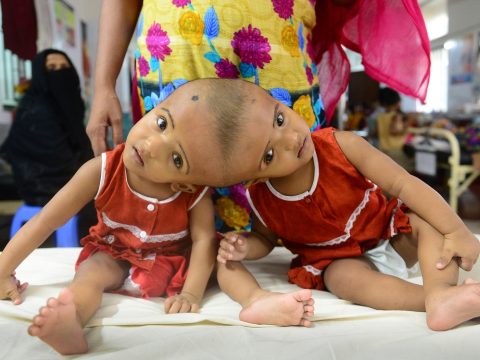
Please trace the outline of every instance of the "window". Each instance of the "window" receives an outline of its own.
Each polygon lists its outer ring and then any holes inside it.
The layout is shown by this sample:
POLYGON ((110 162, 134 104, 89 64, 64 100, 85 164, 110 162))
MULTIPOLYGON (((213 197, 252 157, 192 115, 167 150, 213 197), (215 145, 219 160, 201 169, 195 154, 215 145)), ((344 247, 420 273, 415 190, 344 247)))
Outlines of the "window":
POLYGON ((20 58, 9 50, 4 48, 3 32, 1 29, 1 8, 0 10, 0 100, 3 106, 8 107, 15 107, 21 95, 21 90, 19 85, 27 79, 31 79, 31 61, 27 61, 20 58))
POLYGON ((448 94, 448 50, 443 47, 431 50, 431 65, 430 80, 426 100, 426 104, 422 105, 418 100, 417 111, 426 112, 447 112, 448 94))
POLYGON ((447 8, 447 0, 425 0, 421 4, 421 8, 424 18, 426 25, 427 30, 430 40, 436 39, 446 35, 448 31, 449 22, 447 8))

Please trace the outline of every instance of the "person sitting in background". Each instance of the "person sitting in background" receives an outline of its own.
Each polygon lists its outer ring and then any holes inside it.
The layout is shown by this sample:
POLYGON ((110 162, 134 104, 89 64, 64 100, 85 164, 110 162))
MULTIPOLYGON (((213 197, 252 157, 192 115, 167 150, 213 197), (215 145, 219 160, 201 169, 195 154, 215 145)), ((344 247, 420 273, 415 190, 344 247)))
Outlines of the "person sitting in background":
POLYGON ((366 123, 365 114, 363 105, 358 103, 359 104, 350 105, 349 107, 349 111, 347 121, 345 125, 345 130, 350 130, 354 131, 357 130, 361 130, 365 127, 366 123))
POLYGON ((367 138, 370 144, 371 143, 374 147, 378 148, 379 146, 378 136, 377 123, 378 116, 385 111, 378 101, 375 101, 372 105, 372 111, 368 116, 366 121, 367 123, 367 130, 368 134, 367 138))
POLYGON ((53 49, 46 49, 36 55, 32 62, 32 77, 30 86, 21 100, 7 138, 2 146, 0 151, 11 165, 14 178, 20 196, 28 205, 37 206, 44 206, 68 181, 84 162, 94 156, 85 130, 84 121, 85 106, 81 96, 80 83, 78 75, 70 59, 64 52, 53 49))
POLYGON ((377 132, 379 148, 382 151, 407 170, 412 170, 412 161, 404 154, 403 149, 407 134, 406 132, 408 127, 406 115, 401 110, 401 99, 398 92, 390 88, 386 87, 379 90, 379 99, 380 105, 384 108, 384 112, 379 113, 377 119, 377 132))

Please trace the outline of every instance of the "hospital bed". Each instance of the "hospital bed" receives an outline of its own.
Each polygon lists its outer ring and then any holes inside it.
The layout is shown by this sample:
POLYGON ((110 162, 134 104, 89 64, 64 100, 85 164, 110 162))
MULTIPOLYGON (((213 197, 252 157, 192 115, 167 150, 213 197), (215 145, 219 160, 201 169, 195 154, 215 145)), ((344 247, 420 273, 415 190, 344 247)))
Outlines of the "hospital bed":
POLYGON ((427 151, 434 152, 437 146, 437 153, 442 152, 447 155, 447 161, 440 161, 440 165, 446 165, 448 168, 448 182, 449 194, 448 198, 450 206, 456 213, 458 210, 458 200, 460 196, 473 182, 480 174, 480 171, 474 169, 471 163, 465 165, 461 160, 461 152, 458 140, 454 133, 446 129, 425 127, 419 128, 409 128, 408 132, 414 135, 420 139, 414 146, 423 145, 427 145, 419 148, 427 151), (442 139, 445 146, 442 146, 442 143, 434 143, 435 139, 442 139), (428 142, 432 146, 428 150, 428 142))
MULTIPOLYGON (((85 329, 90 348, 89 354, 66 357, 70 359, 176 359, 226 359, 267 359, 284 360, 298 359, 347 360, 364 359, 372 360, 399 359, 471 360, 480 358, 480 321, 470 321, 450 331, 436 332, 428 330, 423 312, 395 311, 380 311, 343 301, 328 292, 314 290, 315 307, 314 324, 311 328, 291 327, 257 326, 241 322, 238 318, 240 307, 215 287, 208 289, 200 313, 167 315, 163 311, 163 298, 147 300, 113 294, 105 294, 101 308, 85 329)), ((8 301, 0 301, 0 359, 14 360, 21 359, 48 360, 65 359, 38 339, 27 334, 27 328, 31 319, 50 296, 54 296, 71 281, 79 248, 42 248, 34 251, 17 270, 18 278, 31 284, 24 294, 25 300, 21 305, 14 306, 8 301)), ((291 291, 299 288, 287 282, 286 275, 292 255, 282 247, 278 247, 265 259, 246 263, 262 286, 272 291, 291 291)), ((480 280, 480 267, 476 266, 471 275, 480 280)), ((420 278, 414 277, 410 280, 417 283, 420 278)))

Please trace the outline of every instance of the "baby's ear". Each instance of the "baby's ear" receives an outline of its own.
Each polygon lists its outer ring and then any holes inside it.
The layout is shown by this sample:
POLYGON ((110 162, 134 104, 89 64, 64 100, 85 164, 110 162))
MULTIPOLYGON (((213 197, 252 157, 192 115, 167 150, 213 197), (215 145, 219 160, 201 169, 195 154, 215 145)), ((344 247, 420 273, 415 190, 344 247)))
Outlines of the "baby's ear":
POLYGON ((243 183, 244 188, 247 189, 251 186, 258 183, 265 182, 269 179, 267 178, 258 178, 260 179, 255 179, 244 182, 243 183))
POLYGON ((195 185, 191 184, 181 183, 171 183, 171 187, 172 191, 178 192, 179 191, 190 193, 194 193, 197 189, 195 185))

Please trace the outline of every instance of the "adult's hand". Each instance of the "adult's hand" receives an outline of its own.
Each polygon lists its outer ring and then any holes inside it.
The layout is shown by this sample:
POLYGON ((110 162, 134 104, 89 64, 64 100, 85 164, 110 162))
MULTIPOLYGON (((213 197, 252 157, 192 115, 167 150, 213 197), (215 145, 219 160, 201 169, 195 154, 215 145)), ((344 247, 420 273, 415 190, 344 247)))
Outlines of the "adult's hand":
POLYGON ((95 155, 98 155, 108 150, 107 136, 109 127, 111 127, 114 146, 115 145, 122 143, 123 139, 122 110, 116 92, 112 89, 100 89, 95 91, 95 93, 92 108, 88 124, 86 130, 90 140, 95 155))

